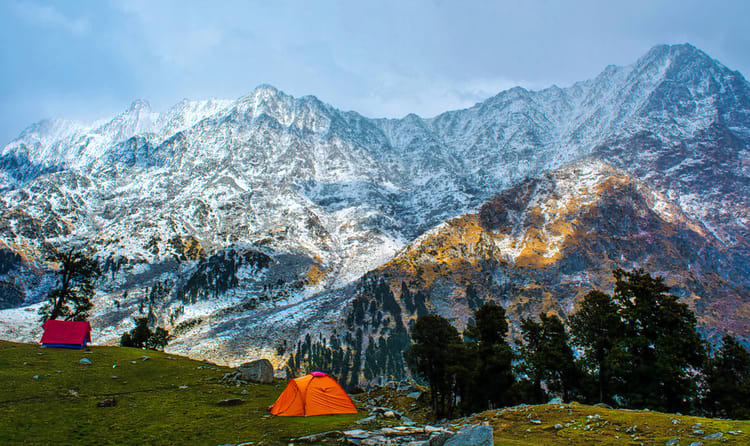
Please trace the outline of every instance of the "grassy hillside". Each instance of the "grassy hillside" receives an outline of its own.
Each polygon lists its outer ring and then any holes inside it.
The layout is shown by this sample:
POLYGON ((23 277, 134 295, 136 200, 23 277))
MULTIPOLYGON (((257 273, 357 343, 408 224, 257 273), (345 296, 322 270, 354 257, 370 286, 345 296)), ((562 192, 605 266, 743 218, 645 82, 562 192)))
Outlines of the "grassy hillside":
POLYGON ((99 445, 156 444, 220 444, 252 441, 256 444, 287 444, 286 440, 297 436, 352 426, 353 422, 365 415, 346 415, 310 417, 267 417, 267 406, 273 403, 285 386, 286 382, 278 381, 271 385, 250 385, 239 387, 221 384, 219 380, 228 369, 164 353, 127 348, 93 346, 90 352, 64 349, 42 348, 37 345, 0 342, 0 444, 95 444, 99 445), (237 406, 221 407, 216 402, 229 398, 245 398, 247 402, 237 406), (99 402, 113 397, 116 403, 115 407, 97 407, 99 402), (79 360, 85 357, 92 361, 92 365, 80 365, 79 360), (150 356, 147 361, 140 358, 145 355, 150 356))
MULTIPOLYGON (((92 347, 90 352, 50 348, 0 341, 0 444, 95 444, 99 445, 158 444, 219 444, 249 442, 268 445, 287 444, 290 438, 326 431, 359 427, 354 422, 368 414, 312 417, 269 417, 266 409, 287 385, 282 380, 270 385, 229 386, 218 381, 229 369, 164 353, 117 347, 92 347), (227 407, 217 406, 216 402, 228 398, 244 398, 245 404, 227 407), (108 399, 117 401, 114 407, 98 407, 98 403, 108 399), (92 365, 81 365, 78 360, 87 357, 92 365)), ((643 411, 615 410, 572 403, 516 407, 486 412, 455 421, 454 425, 483 422, 493 424, 496 445, 581 444, 665 444, 676 437, 683 446, 699 440, 706 446, 714 444, 750 444, 750 422, 708 419, 643 411), (705 441, 702 436, 723 432, 721 439, 705 441)), ((358 395, 361 401, 378 396, 379 404, 399 409, 416 421, 427 421, 424 407, 413 408, 414 400, 388 389, 379 389, 367 395, 358 395)))

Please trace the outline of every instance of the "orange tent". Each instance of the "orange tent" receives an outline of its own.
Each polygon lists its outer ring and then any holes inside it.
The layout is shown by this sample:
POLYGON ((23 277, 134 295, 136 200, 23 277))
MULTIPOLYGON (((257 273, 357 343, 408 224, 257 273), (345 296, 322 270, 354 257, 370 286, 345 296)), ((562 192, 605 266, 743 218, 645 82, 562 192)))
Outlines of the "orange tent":
POLYGON ((280 416, 308 416, 332 414, 352 414, 358 413, 351 399, 338 383, 334 379, 322 372, 313 372, 299 378, 291 379, 283 392, 269 409, 272 414, 280 416))

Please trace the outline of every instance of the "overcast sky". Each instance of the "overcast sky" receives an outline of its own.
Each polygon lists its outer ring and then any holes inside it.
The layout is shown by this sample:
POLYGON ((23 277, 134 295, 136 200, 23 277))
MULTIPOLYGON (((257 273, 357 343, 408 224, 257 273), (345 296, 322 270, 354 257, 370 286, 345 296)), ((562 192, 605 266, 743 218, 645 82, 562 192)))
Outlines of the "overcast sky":
POLYGON ((93 121, 122 111, 136 98, 147 99, 158 112, 183 99, 238 98, 265 82, 295 96, 312 94, 341 109, 357 111, 369 117, 401 117, 412 111, 426 118, 447 110, 466 107, 515 85, 537 90, 555 84, 562 87, 595 76, 608 64, 629 65, 656 44, 689 42, 746 76, 750 73, 750 1, 632 1, 408 1, 210 1, 29 1, 3 0, 0 5, 0 144, 5 145, 31 123, 51 116, 93 121))

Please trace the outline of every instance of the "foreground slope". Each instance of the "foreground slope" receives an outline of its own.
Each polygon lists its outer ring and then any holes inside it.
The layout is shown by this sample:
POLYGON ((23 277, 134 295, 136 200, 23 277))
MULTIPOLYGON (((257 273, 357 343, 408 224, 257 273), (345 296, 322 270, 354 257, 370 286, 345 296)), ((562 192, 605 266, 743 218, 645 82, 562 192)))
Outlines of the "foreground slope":
POLYGON ((218 381, 228 369, 182 357, 138 349, 92 346, 91 352, 63 349, 45 349, 38 346, 0 341, 0 379, 5 384, 0 392, 0 410, 4 414, 0 423, 0 444, 107 444, 118 445, 141 444, 220 444, 250 441, 269 445, 287 444, 290 438, 321 431, 352 426, 358 415, 322 416, 318 417, 267 417, 267 409, 284 389, 286 382, 278 381, 270 385, 250 384, 240 387, 222 384, 218 381), (218 406, 217 402, 230 398, 246 399, 244 404, 226 407, 218 406), (115 401, 114 407, 98 407, 98 403, 111 398, 115 401), (91 365, 78 364, 84 356, 91 361, 91 365))
MULTIPOLYGON (((149 444, 227 444, 251 442, 255 444, 284 445, 294 438, 320 432, 361 428, 353 422, 367 414, 306 417, 267 417, 267 408, 283 390, 285 383, 279 381, 270 385, 228 386, 217 382, 227 369, 207 363, 151 351, 125 348, 93 346, 91 352, 62 349, 43 349, 38 346, 0 341, 0 377, 7 385, 0 389, 0 443, 5 444, 50 444, 55 443, 132 445, 149 444), (234 406, 218 406, 216 402, 228 398, 243 398, 245 403, 234 406), (98 407, 98 402, 115 400, 113 407, 98 407), (83 357, 90 358, 92 365, 83 365, 78 362, 83 357)), ((495 444, 660 444, 677 437, 682 442, 702 441, 706 444, 746 444, 750 437, 750 422, 709 419, 644 411, 615 410, 572 403, 515 407, 485 412, 447 423, 446 428, 485 422, 493 426, 495 444), (703 440, 706 435, 723 433, 721 440, 703 440)), ((376 391, 382 404, 409 401, 405 406, 391 405, 416 420, 429 422, 422 414, 422 405, 416 411, 411 404, 414 400, 386 388, 376 391)), ((371 395, 357 395, 363 401, 371 395)))

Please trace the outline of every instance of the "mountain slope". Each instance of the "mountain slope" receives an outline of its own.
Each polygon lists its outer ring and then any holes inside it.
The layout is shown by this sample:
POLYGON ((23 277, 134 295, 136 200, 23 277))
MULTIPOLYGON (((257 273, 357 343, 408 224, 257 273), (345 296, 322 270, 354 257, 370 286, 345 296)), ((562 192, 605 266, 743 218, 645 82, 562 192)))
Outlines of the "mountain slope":
MULTIPOLYGON (((325 337, 345 329, 342 322, 371 276, 394 265, 394 255, 430 229, 457 216, 467 231, 496 243, 455 249, 447 265, 436 263, 423 290, 443 288, 444 304, 424 304, 436 311, 461 312, 450 289, 476 280, 476 293, 507 297, 519 315, 545 308, 567 313, 581 288, 607 285, 611 265, 642 265, 687 283, 681 286, 710 323, 731 307, 740 312, 716 326, 747 337, 745 307, 749 259, 748 222, 750 119, 750 87, 744 78, 690 45, 657 46, 629 67, 608 67, 597 77, 566 88, 553 87, 536 92, 514 87, 468 109, 448 112, 427 120, 411 114, 401 119, 368 119, 354 112, 342 112, 310 96, 296 99, 266 85, 235 101, 183 101, 164 113, 155 113, 141 100, 113 119, 90 124, 53 120, 33 125, 0 151, 0 309, 32 305, 43 297, 55 279, 44 255, 71 244, 92 245, 105 272, 95 305, 95 335, 112 342, 131 325, 130 315, 149 314, 178 334, 173 349, 232 363, 257 354, 270 355, 280 364, 291 352, 283 347, 318 331, 325 337), (632 235, 630 226, 619 226, 606 214, 582 214, 581 203, 571 203, 577 226, 560 210, 546 209, 537 217, 523 196, 546 197, 538 187, 584 188, 587 174, 623 185, 619 190, 601 186, 611 205, 595 205, 646 229, 652 238, 632 235), (512 230, 502 243, 474 213, 492 208, 497 193, 514 211, 496 217, 512 230), (451 272, 482 249, 490 249, 492 262, 458 281, 451 272), (482 270, 508 276, 485 285, 482 270), (660 244, 658 253, 644 250, 642 240, 660 244), (515 302, 529 283, 543 284, 515 302), (573 242, 587 247, 570 256, 573 242), (552 302, 548 296, 566 296, 564 302, 552 302), (605 267, 593 262, 606 253, 605 267)), ((25 309, 3 311, 0 337, 31 340, 35 334, 25 309)), ((433 242, 435 252, 449 248, 452 236, 433 242)))

